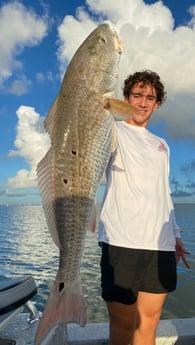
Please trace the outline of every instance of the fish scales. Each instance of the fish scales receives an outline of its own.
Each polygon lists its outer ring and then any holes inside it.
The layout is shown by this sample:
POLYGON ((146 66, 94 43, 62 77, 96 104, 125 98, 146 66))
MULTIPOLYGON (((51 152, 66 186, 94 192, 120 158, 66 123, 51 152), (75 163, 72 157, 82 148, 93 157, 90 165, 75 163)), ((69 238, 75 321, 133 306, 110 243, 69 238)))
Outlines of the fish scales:
POLYGON ((35 345, 39 344, 52 327, 63 322, 76 322, 82 325, 86 324, 86 312, 80 277, 80 267, 86 231, 88 227, 96 193, 102 176, 111 154, 113 142, 113 117, 104 107, 104 99, 114 94, 116 87, 119 60, 122 49, 118 34, 107 24, 103 24, 93 31, 79 48, 72 59, 65 74, 59 94, 52 106, 45 121, 45 126, 51 138, 51 146, 47 154, 38 165, 37 171, 39 186, 42 198, 42 202, 48 226, 54 241, 60 249, 59 262, 59 267, 53 287, 47 303, 36 334, 35 345))

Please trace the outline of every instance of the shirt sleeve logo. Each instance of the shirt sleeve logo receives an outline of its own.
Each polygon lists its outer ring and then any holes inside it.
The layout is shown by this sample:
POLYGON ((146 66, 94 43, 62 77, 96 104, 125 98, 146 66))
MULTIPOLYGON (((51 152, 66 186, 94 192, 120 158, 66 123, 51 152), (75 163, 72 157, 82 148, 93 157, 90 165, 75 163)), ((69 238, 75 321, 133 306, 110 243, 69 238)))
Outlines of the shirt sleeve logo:
POLYGON ((158 151, 164 152, 167 153, 167 147, 161 142, 158 147, 158 151))

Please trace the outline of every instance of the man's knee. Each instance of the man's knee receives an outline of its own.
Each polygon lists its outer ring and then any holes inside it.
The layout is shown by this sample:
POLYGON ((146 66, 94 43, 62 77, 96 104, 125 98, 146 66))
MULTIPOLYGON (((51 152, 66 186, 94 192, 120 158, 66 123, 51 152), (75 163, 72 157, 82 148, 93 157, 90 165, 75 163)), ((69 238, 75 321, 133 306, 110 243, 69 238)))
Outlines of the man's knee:
POLYGON ((108 303, 108 309, 110 321, 110 340, 109 345, 119 345, 117 344, 124 345, 128 345, 132 344, 132 341, 135 328, 136 315, 136 311, 135 306, 129 306, 114 302, 110 302, 112 303, 108 303))

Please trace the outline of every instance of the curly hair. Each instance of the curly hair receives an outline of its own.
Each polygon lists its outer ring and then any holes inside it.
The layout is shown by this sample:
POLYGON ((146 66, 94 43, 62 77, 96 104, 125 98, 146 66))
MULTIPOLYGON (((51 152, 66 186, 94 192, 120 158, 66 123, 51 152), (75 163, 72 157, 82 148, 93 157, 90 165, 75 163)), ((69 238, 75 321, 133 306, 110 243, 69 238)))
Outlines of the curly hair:
POLYGON ((136 72, 133 74, 128 76, 124 82, 123 91, 123 97, 128 98, 134 85, 138 83, 141 83, 141 87, 143 87, 147 85, 151 85, 156 90, 157 98, 157 102, 161 105, 165 102, 167 93, 165 90, 164 86, 160 79, 159 75, 155 72, 148 70, 142 70, 144 71, 136 72))

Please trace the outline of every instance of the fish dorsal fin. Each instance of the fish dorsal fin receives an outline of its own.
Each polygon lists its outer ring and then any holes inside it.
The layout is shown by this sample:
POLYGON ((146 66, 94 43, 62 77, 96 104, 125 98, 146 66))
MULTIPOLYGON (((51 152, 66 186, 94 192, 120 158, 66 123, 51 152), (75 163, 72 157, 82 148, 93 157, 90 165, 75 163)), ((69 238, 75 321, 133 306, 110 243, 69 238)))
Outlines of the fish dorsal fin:
POLYGON ((111 98, 107 98, 106 100, 105 98, 105 106, 104 104, 105 109, 106 109, 111 112, 111 113, 116 119, 121 120, 126 120, 133 117, 133 115, 139 115, 140 113, 140 111, 138 109, 126 102, 118 99, 111 98))
POLYGON ((52 132, 54 124, 55 115, 57 110, 58 97, 56 97, 56 98, 49 110, 49 111, 44 123, 45 127, 45 128, 49 134, 51 138, 52 136, 52 132))

